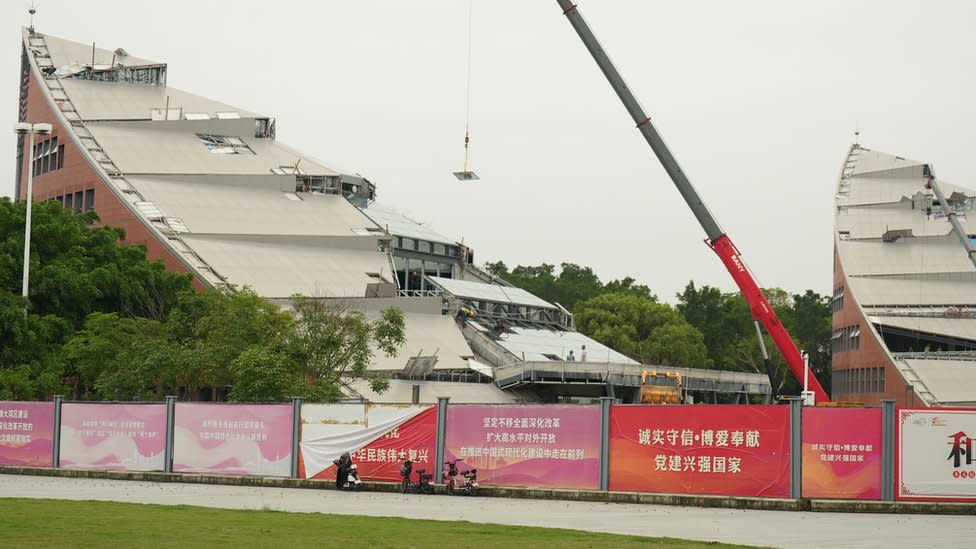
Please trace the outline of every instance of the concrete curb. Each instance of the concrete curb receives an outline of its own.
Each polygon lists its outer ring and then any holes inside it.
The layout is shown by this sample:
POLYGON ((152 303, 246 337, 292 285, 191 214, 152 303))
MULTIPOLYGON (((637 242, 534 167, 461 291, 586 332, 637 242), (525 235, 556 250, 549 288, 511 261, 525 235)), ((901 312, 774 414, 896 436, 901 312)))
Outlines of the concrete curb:
MULTIPOLYGON (((853 513, 976 515, 976 503, 926 502, 902 502, 790 499, 626 492, 609 492, 585 490, 481 486, 478 496, 489 497, 664 505, 779 511, 799 511, 853 513)), ((335 490, 333 481, 251 476, 226 476, 192 473, 177 473, 38 468, 0 465, 0 474, 23 475, 177 483, 335 490)), ((398 493, 400 484, 387 482, 363 482, 362 491, 398 493)), ((434 485, 434 494, 446 494, 443 485, 434 485)))

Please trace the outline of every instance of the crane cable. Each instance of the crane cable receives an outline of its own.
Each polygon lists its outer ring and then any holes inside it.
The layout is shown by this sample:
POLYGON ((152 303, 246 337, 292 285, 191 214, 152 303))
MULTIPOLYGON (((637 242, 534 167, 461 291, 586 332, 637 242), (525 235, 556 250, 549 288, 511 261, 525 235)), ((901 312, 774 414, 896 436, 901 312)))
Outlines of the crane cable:
POLYGON ((469 129, 470 113, 471 67, 472 21, 472 10, 473 0, 469 0, 468 4, 468 36, 467 59, 466 99, 465 126, 464 146, 465 152, 465 156, 463 172, 468 172, 469 129))

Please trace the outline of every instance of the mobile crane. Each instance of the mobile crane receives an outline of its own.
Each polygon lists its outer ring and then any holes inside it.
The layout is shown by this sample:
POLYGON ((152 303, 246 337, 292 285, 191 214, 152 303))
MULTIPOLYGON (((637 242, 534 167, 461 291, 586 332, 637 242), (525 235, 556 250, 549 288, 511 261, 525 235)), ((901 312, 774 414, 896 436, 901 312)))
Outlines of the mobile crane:
POLYGON ((809 380, 808 390, 814 394, 816 402, 828 402, 829 397, 815 376, 807 376, 805 362, 798 348, 767 300, 728 235, 723 231, 709 211, 653 125, 592 32, 572 0, 557 0, 558 4, 616 93, 707 235, 706 243, 719 257, 733 278, 750 307, 753 316, 771 384, 773 379, 758 323, 763 325, 786 360, 797 380, 809 380))

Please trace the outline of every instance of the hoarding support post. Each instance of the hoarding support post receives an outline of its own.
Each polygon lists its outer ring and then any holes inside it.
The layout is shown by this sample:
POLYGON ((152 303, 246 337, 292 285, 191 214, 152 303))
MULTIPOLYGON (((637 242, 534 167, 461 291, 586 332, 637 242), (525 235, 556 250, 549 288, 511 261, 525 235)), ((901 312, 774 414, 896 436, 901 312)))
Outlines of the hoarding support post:
POLYGON ((299 396, 292 397, 293 415, 291 453, 291 457, 290 478, 298 478, 299 452, 299 445, 301 433, 301 410, 304 398, 299 396))
POLYGON ((449 397, 438 397, 437 404, 437 420, 436 429, 435 452, 434 482, 439 482, 443 473, 445 457, 445 441, 447 417, 447 411, 449 403, 449 397))
POLYGON ((882 428, 881 497, 882 501, 893 501, 895 480, 894 476, 895 452, 895 400, 886 399, 881 401, 882 407, 882 428))
POLYGON ((175 418, 175 406, 177 398, 176 396, 169 395, 165 397, 166 401, 166 420, 165 435, 164 460, 164 472, 169 473, 173 472, 174 448, 175 418))
POLYGON ((802 397, 788 397, 790 408, 790 498, 799 500, 802 496, 802 424, 803 402, 802 397))
POLYGON ((54 395, 54 412, 52 438, 52 468, 56 469, 60 467, 60 443, 61 421, 62 404, 64 399, 63 395, 54 395))
POLYGON ((600 401, 601 411, 601 430, 600 453, 600 466, 599 489, 603 491, 609 491, 609 445, 610 435, 609 431, 610 425, 610 414, 611 406, 615 399, 611 397, 601 397, 600 401))

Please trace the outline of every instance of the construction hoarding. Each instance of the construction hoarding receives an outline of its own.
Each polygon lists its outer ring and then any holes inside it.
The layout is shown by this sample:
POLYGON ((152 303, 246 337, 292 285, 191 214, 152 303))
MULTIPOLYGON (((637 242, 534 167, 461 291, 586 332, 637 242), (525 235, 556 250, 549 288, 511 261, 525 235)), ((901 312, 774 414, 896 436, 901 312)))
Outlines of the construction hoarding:
POLYGON ((166 422, 166 404, 66 403, 62 405, 60 451, 60 466, 68 468, 119 470, 164 470, 166 422))
POLYGON ((976 409, 941 408, 933 409, 914 409, 898 408, 896 422, 896 498, 904 500, 976 501, 976 459, 973 454, 976 431, 976 409))
POLYGON ((291 404, 227 404, 177 403, 175 411, 174 460, 173 470, 177 472, 199 472, 234 475, 289 476, 291 469, 291 450, 293 426, 293 409, 291 404))
MULTIPOLYGON (((361 479, 379 481, 400 481, 399 466, 407 459, 412 460, 415 469, 425 469, 433 473, 434 465, 437 415, 437 406, 387 406, 377 412, 377 406, 371 405, 372 410, 366 410, 367 417, 373 418, 368 425, 362 425, 356 429, 340 429, 333 433, 312 438, 302 437, 299 476, 306 478, 335 479, 335 467, 332 462, 344 452, 349 452, 361 479)), ((341 410, 340 416, 346 417, 348 410, 341 410)), ((318 413, 313 417, 325 417, 318 413)))
POLYGON ((448 408, 445 447, 445 456, 449 461, 457 460, 461 469, 478 468, 479 482, 486 485, 589 489, 597 489, 599 485, 600 445, 600 407, 593 405, 453 405, 448 408))
POLYGON ((882 451, 882 412, 880 408, 808 408, 803 408, 802 427, 802 496, 808 498, 823 498, 877 500, 881 499, 882 451))
POLYGON ((789 406, 718 405, 675 406, 617 405, 610 408, 610 444, 609 489, 619 491, 708 494, 742 496, 790 497, 789 406))
POLYGON ((34 402, 0 401, 0 464, 5 465, 40 467, 50 467, 52 463, 54 416, 54 406, 52 402, 34 402))

